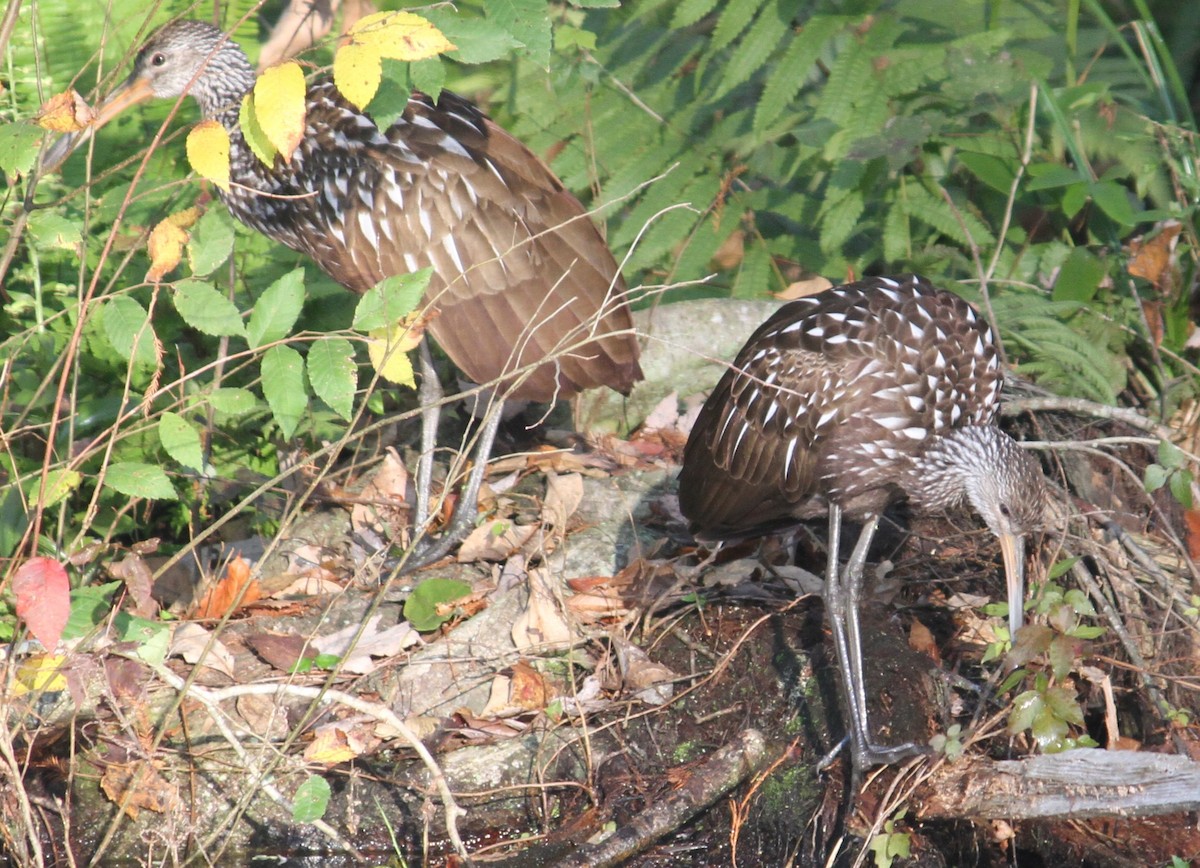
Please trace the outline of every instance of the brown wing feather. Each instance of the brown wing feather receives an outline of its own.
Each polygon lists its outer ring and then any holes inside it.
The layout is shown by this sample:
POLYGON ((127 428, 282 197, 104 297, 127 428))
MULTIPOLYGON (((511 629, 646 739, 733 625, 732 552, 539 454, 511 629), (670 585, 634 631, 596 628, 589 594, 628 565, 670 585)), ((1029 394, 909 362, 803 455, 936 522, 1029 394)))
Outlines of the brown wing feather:
POLYGON ((868 279, 785 305, 753 334, 705 404, 688 441, 680 477, 680 506, 698 535, 718 539, 752 535, 824 514, 833 499, 850 515, 876 512, 903 489, 902 474, 914 472, 914 460, 934 437, 960 425, 989 425, 996 411, 1001 379, 990 331, 963 300, 916 279, 868 279))
POLYGON ((436 107, 423 95, 415 94, 402 118, 385 133, 373 128, 326 83, 310 91, 309 131, 288 167, 254 171, 267 198, 256 192, 230 194, 230 206, 241 219, 310 256, 339 283, 362 293, 384 277, 432 265, 435 275, 425 298, 440 311, 429 329, 450 358, 475 382, 488 382, 562 353, 560 360, 538 366, 512 393, 512 397, 536 400, 568 397, 583 389, 605 384, 625 393, 642 375, 622 278, 613 257, 582 206, 529 150, 458 97, 446 93, 436 107), (289 203, 287 208, 270 208, 271 201, 289 203))

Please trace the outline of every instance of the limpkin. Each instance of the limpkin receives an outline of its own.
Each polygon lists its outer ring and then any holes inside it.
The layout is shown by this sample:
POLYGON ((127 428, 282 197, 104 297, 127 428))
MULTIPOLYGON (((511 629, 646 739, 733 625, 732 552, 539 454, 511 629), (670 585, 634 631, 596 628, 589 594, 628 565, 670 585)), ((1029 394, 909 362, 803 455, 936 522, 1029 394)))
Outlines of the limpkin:
POLYGON ((717 542, 752 537, 797 526, 801 521, 829 515, 825 597, 846 704, 853 764, 857 768, 894 762, 918 750, 916 745, 883 746, 873 742, 868 724, 858 607, 866 558, 884 507, 904 496, 917 511, 938 511, 969 503, 999 540, 1006 571, 1010 629, 1014 637, 1023 620, 1024 536, 1042 527, 1047 501, 1044 478, 1036 460, 996 426, 1002 376, 991 328, 964 300, 917 277, 865 279, 785 304, 751 336, 706 401, 687 442, 679 482, 680 505, 697 539, 717 542), (861 519, 864 526, 843 573, 838 567, 842 517, 861 519))
MULTIPOLYGON (((138 52, 132 73, 98 109, 94 130, 128 107, 152 98, 194 97, 204 118, 218 120, 230 134, 231 184, 218 193, 236 219, 310 257, 342 286, 360 294, 387 277, 433 266, 434 273, 425 301, 438 310, 428 329, 454 364, 476 383, 497 383, 495 394, 510 399, 549 402, 600 385, 626 393, 642 375, 623 281, 612 254, 583 207, 538 157, 461 97, 444 91, 437 101, 414 91, 401 117, 385 130, 343 98, 330 80, 318 80, 307 88, 306 133, 288 162, 278 155, 268 168, 250 150, 237 123, 242 97, 255 85, 255 72, 242 49, 215 26, 195 20, 177 20, 158 29, 138 52)), ((441 389, 423 344, 421 400, 425 409, 415 525, 420 528, 428 517, 428 495, 441 389)), ((501 413, 494 406, 480 432, 474 468, 443 542, 424 559, 443 554, 472 521, 476 496, 501 413)), ((45 162, 60 162, 64 145, 45 162)))

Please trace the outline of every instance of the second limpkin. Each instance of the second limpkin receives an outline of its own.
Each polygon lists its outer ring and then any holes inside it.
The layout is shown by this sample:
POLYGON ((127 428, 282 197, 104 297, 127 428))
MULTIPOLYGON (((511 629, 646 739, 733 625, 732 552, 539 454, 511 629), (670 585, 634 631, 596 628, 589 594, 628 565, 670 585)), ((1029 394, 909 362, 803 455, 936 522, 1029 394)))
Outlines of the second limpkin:
MULTIPOLYGON (((438 311, 428 329, 452 361, 476 383, 496 383, 505 398, 544 401, 568 398, 585 389, 604 385, 625 393, 642 375, 623 281, 612 254, 581 204, 531 151, 463 99, 445 91, 437 101, 415 92, 401 117, 385 130, 343 98, 331 81, 317 81, 308 87, 305 135, 288 162, 278 155, 267 167, 250 150, 238 124, 242 97, 254 86, 256 74, 242 49, 213 24, 179 19, 158 29, 138 52, 131 76, 99 107, 96 129, 130 105, 152 98, 195 97, 204 118, 218 120, 230 134, 231 185, 219 194, 237 219, 313 259, 342 286, 361 294, 384 278, 432 266, 434 273, 425 300, 438 311)), ((425 518, 428 477, 440 390, 426 362, 422 399, 427 409, 418 497, 418 524, 425 518)), ((475 466, 447 541, 466 528, 500 413, 496 408, 482 431, 475 466)))
POLYGON ((710 541, 741 539, 793 527, 803 520, 828 516, 829 534, 825 597, 847 706, 853 762, 857 768, 893 761, 915 751, 915 745, 882 746, 872 740, 868 725, 858 609, 864 565, 884 507, 904 497, 919 511, 938 511, 969 503, 1000 542, 1007 576, 1010 630, 1014 635, 1022 623, 1025 537, 1043 526, 1047 505, 1044 479, 1038 462, 996 426, 1002 376, 991 329, 964 300, 915 277, 868 279, 785 304, 752 335, 707 400, 690 435, 679 479, 680 506, 697 538, 710 541), (838 561, 842 517, 863 520, 864 526, 843 573, 838 561))

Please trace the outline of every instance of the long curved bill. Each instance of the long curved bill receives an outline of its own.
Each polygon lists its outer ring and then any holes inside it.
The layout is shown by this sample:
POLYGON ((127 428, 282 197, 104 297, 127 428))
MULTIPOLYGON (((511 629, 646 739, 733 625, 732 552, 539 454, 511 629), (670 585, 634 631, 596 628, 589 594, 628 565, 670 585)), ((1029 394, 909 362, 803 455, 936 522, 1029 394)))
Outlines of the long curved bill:
POLYGON ((1005 567, 1008 604, 1010 634, 1013 640, 1023 623, 1025 550, 1025 537, 1011 534, 1002 534, 998 536, 1005 567))
POLYGON ((85 129, 76 133, 67 133, 60 137, 44 154, 41 163, 42 172, 54 171, 77 148, 87 141, 88 137, 115 117, 132 106, 151 99, 155 96, 147 79, 140 77, 131 77, 119 86, 97 107, 94 121, 85 129))

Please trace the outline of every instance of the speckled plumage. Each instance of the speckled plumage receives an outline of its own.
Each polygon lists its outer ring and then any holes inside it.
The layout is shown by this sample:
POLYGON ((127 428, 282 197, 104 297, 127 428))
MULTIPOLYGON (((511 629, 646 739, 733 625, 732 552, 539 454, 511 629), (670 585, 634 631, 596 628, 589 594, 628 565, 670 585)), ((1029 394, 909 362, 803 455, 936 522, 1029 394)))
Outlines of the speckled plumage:
POLYGON ((237 124, 241 98, 254 84, 255 74, 241 48, 205 22, 182 20, 163 26, 140 50, 129 82, 145 79, 158 97, 174 97, 186 91, 198 101, 203 117, 217 119, 231 133, 231 187, 220 195, 238 220, 313 258, 336 282, 362 293, 385 277, 432 265, 435 273, 426 297, 439 311, 429 330, 451 359, 474 381, 485 382, 569 349, 557 360, 537 368, 509 397, 551 401, 603 384, 625 392, 641 376, 623 282, 612 255, 581 205, 535 155, 460 97, 444 92, 437 103, 415 92, 402 116, 385 131, 341 97, 331 81, 317 81, 308 90, 306 133, 288 163, 279 155, 268 168, 250 151, 237 124))
MULTIPOLYGON (((971 497, 973 469, 1006 483, 1000 494, 1020 531, 1040 524, 1044 505, 1040 470, 1033 459, 995 426, 1002 380, 991 330, 966 302, 919 279, 872 278, 785 304, 752 335, 707 401, 689 438, 680 478, 681 507, 698 535, 715 540, 748 536, 826 514, 829 501, 836 501, 847 515, 862 517, 905 495, 922 511, 950 508, 971 497)), ((999 508, 971 502, 990 524, 999 508)))
POLYGON ((717 541, 754 536, 827 514, 829 530, 825 601, 849 717, 848 726, 854 768, 893 762, 924 749, 916 743, 887 746, 874 743, 869 726, 858 607, 866 559, 884 506, 903 496, 920 511, 947 508, 968 501, 997 537, 1005 564, 1011 633, 1022 626, 1025 536, 1042 527, 1047 505, 1044 481, 1038 463, 995 425, 1002 379, 991 329, 966 302, 915 277, 866 279, 784 305, 752 335, 705 403, 690 434, 679 479, 680 506, 697 538, 717 541), (843 571, 839 560, 843 514, 863 520, 863 530, 843 571))

